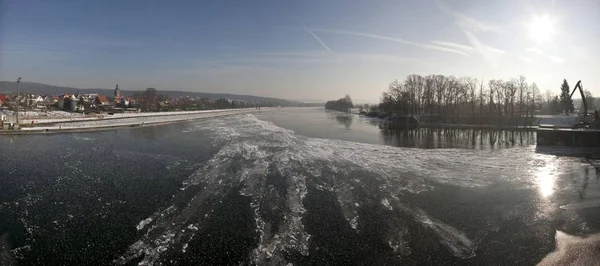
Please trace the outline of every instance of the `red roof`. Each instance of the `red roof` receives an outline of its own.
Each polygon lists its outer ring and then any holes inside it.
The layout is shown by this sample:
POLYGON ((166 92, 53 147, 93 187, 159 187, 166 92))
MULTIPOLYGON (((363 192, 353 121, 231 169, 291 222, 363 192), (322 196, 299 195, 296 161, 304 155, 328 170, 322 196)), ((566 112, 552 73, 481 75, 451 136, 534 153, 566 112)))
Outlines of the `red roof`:
POLYGON ((2 94, 0 94, 0 102, 5 102, 7 98, 6 95, 2 94))
POLYGON ((106 96, 101 95, 97 95, 96 98, 98 101, 104 104, 104 103, 108 103, 108 101, 106 97, 106 96))

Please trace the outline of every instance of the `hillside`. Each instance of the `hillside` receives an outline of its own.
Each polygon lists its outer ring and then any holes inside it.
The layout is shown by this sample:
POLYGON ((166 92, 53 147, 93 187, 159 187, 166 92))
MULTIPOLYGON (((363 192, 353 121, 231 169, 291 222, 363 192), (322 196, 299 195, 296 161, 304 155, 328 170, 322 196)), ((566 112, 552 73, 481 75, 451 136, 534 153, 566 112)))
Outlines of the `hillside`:
MULTIPOLYGON (((304 106, 304 103, 269 97, 265 97, 249 95, 243 95, 223 93, 214 93, 194 92, 170 90, 163 90, 157 88, 158 93, 172 97, 181 97, 185 96, 196 97, 205 97, 214 100, 221 98, 225 98, 231 100, 236 100, 252 102, 264 102, 272 105, 291 106, 304 106)), ((91 88, 85 89, 58 86, 33 82, 21 82, 21 92, 24 92, 38 94, 55 95, 65 93, 97 93, 107 95, 113 95, 114 91, 113 89, 95 89, 91 88)), ((0 93, 17 92, 17 83, 9 81, 0 81, 0 93)), ((130 95, 136 92, 140 92, 144 90, 121 90, 121 95, 130 95)))

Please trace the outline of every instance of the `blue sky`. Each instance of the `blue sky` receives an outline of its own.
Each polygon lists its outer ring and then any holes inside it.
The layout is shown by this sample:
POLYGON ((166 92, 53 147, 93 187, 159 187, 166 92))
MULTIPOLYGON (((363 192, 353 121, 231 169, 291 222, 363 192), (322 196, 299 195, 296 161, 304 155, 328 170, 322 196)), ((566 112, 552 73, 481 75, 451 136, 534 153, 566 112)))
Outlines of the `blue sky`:
POLYGON ((600 55, 596 50, 600 45, 600 1, 513 1, 437 0, 409 1, 315 1, 84 1, 66 0, 56 1, 0 0, 0 80, 14 80, 21 75, 25 80, 85 88, 112 88, 117 83, 124 89, 155 88, 262 95, 301 100, 327 100, 350 94, 355 100, 376 102, 392 79, 403 79, 410 74, 438 74, 475 77, 486 81, 499 78, 506 79, 523 74, 542 89, 558 91, 563 78, 573 84, 581 79, 585 88, 600 97, 600 55))

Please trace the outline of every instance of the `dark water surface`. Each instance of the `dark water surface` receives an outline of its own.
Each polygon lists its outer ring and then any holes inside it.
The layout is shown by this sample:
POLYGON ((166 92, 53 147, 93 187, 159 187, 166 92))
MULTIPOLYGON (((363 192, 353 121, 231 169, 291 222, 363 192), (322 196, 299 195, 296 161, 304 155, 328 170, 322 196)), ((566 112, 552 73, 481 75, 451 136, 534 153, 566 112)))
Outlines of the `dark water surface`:
POLYGON ((278 126, 290 129, 300 135, 318 138, 332 138, 363 143, 380 144, 402 147, 412 147, 428 149, 440 148, 489 149, 516 147, 525 147, 536 144, 535 132, 499 130, 423 128, 391 133, 378 129, 381 120, 372 118, 326 110, 322 108, 312 108, 299 110, 288 110, 284 112, 276 112, 262 113, 259 117, 278 126))
POLYGON ((241 115, 160 126, 85 133, 27 136, 0 136, 0 264, 39 265, 288 265, 421 265, 425 264, 468 265, 532 265, 542 261, 554 264, 576 259, 597 264, 600 252, 597 234, 600 230, 600 170, 595 169, 597 150, 535 149, 535 133, 422 129, 394 134, 380 133, 376 121, 317 109, 284 109, 252 115, 241 115))

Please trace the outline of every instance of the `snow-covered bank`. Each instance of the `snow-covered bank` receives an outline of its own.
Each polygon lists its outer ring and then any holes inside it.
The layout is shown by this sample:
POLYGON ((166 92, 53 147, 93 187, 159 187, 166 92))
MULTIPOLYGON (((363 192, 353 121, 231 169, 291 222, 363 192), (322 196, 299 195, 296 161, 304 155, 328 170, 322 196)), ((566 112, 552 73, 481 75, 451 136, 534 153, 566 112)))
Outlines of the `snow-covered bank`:
MULTIPOLYGON (((188 111, 162 112, 138 113, 115 113, 111 115, 105 113, 91 116, 87 116, 77 113, 72 113, 61 111, 37 112, 36 116, 23 115, 21 112, 19 115, 22 124, 31 124, 32 120, 36 124, 44 124, 74 121, 86 121, 93 120, 114 119, 144 117, 172 116, 196 114, 208 113, 231 112, 233 109, 221 109, 219 110, 210 110, 188 111)), ((253 108, 248 108, 246 109, 234 109, 237 110, 257 110, 253 108)))
MULTIPOLYGON (((30 127, 23 127, 20 132, 32 133, 33 132, 51 132, 72 131, 101 129, 131 126, 140 126, 178 122, 204 118, 255 112, 273 110, 266 107, 260 110, 252 108, 250 109, 237 109, 215 110, 180 112, 150 113, 120 114, 111 115, 101 119, 96 118, 80 119, 75 120, 65 119, 54 119, 51 124, 46 123, 30 127)), ((14 131, 5 133, 16 133, 14 131)))
MULTIPOLYGON (((36 124, 44 124, 71 121, 81 121, 105 119, 115 119, 135 117, 164 116, 195 114, 203 113, 224 112, 232 111, 232 109, 221 109, 217 110, 208 110, 186 111, 161 112, 139 113, 115 113, 111 115, 107 114, 108 113, 90 115, 86 115, 79 113, 74 113, 63 111, 27 111, 21 110, 19 113, 19 117, 22 124, 31 124, 32 120, 36 124)), ((14 118, 16 114, 14 111, 3 109, 5 110, 0 110, 0 115, 5 115, 10 121, 14 118)), ((245 109, 235 109, 238 110, 256 110, 253 108, 247 108, 245 109)), ((265 108, 261 108, 261 110, 266 109, 270 109, 267 107, 265 108)))
POLYGON ((577 117, 575 116, 553 115, 546 115, 544 116, 540 116, 539 125, 551 126, 560 127, 571 127, 575 124, 577 123, 577 117))

